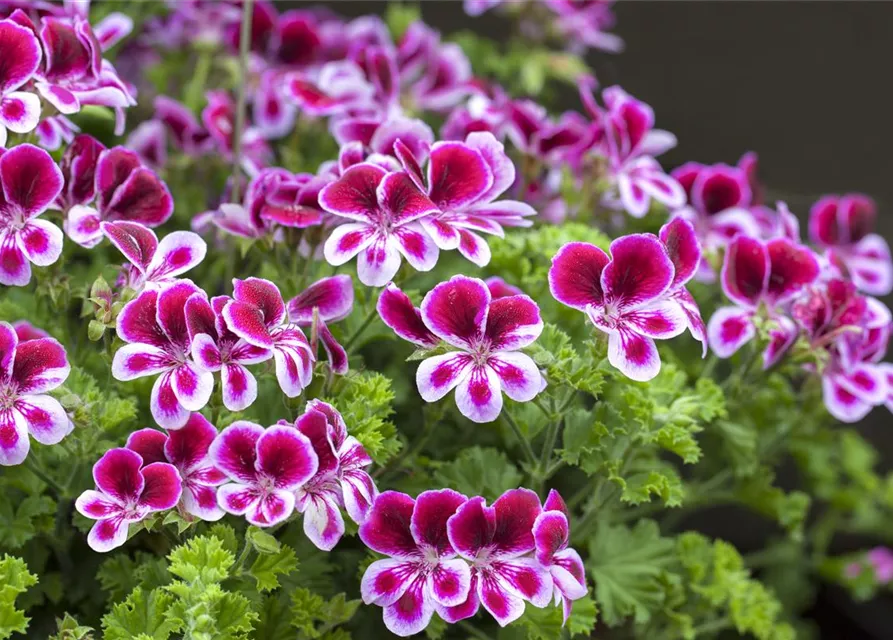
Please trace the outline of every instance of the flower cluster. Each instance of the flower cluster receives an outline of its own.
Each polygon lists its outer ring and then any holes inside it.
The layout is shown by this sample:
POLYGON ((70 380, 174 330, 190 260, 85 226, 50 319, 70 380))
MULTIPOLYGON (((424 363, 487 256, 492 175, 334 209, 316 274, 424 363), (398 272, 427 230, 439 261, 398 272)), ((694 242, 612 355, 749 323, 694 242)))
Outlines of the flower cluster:
POLYGON ((184 518, 217 521, 227 513, 243 516, 251 523, 265 528, 288 519, 295 511, 303 514, 304 532, 317 547, 328 552, 338 543, 345 529, 341 508, 358 524, 362 524, 379 492, 365 468, 372 462, 362 445, 349 433, 341 415, 333 406, 317 400, 308 403, 306 411, 292 425, 283 421, 266 429, 254 423, 237 421, 220 432, 198 412, 190 415, 183 427, 165 432, 150 428, 134 431, 127 439, 126 447, 108 450, 93 468, 96 490, 86 490, 75 503, 82 515, 97 521, 87 539, 93 550, 104 552, 122 545, 127 540, 129 525, 144 520, 153 513, 177 508, 184 518))
MULTIPOLYGON (((220 372, 224 407, 236 412, 250 406, 257 397, 257 380, 245 367, 274 359, 276 377, 284 394, 296 398, 311 381, 317 338, 321 338, 335 372, 346 372, 348 357, 324 323, 345 317, 352 306, 353 292, 349 277, 336 277, 320 280, 286 305, 276 284, 256 277, 233 281, 233 296, 210 297, 189 280, 176 280, 146 289, 125 305, 118 317, 117 335, 128 344, 116 352, 111 370, 117 380, 127 380, 159 374, 152 391, 151 413, 160 426, 171 429, 182 427, 191 411, 198 411, 207 404, 213 390, 213 372, 220 372), (312 346, 300 326, 316 326, 312 346)), ((118 247, 133 259, 134 268, 142 278, 152 273, 167 277, 180 272, 183 265, 194 262, 196 237, 178 244, 175 237, 162 252, 162 245, 176 233, 153 245, 152 234, 130 235, 120 224, 107 226, 118 247), (148 264, 139 266, 137 258, 148 264)))
POLYGON ((611 243, 610 254, 591 244, 576 242, 563 246, 553 259, 549 275, 549 285, 553 296, 561 303, 584 312, 597 328, 608 335, 608 362, 633 380, 648 381, 660 372, 660 358, 653 339, 670 339, 689 329, 695 338, 705 341, 704 327, 697 304, 684 286, 693 277, 700 260, 700 249, 691 225, 682 220, 676 220, 663 227, 659 237, 649 234, 638 234, 621 237, 611 243))
POLYGON ((77 128, 66 116, 79 112, 85 105, 99 105, 113 108, 116 113, 116 132, 119 136, 125 130, 124 109, 136 105, 132 89, 120 79, 112 64, 102 56, 103 52, 128 34, 132 28, 132 20, 115 12, 93 28, 88 20, 89 2, 67 3, 62 7, 47 3, 33 3, 30 13, 14 7, 3 10, 4 19, 0 20, 0 49, 15 59, 5 67, 0 82, 0 103, 2 107, 0 119, 0 145, 6 146, 7 130, 22 134, 38 130, 39 140, 49 148, 58 148, 62 141, 70 138, 77 128), (41 99, 58 114, 40 122, 42 111, 41 99))
POLYGON ((530 401, 546 387, 545 380, 531 357, 519 351, 534 342, 544 328, 538 306, 530 297, 522 294, 494 298, 485 282, 464 276, 455 276, 448 281, 438 284, 425 296, 420 309, 416 308, 406 294, 392 283, 381 293, 377 308, 382 320, 400 337, 427 350, 437 349, 443 342, 450 351, 423 359, 417 371, 416 380, 419 393, 426 402, 435 402, 454 389, 456 404, 461 414, 476 422, 491 422, 499 416, 503 405, 502 393, 519 402, 530 401))
POLYGON ((362 579, 361 589, 364 603, 382 605, 385 625, 394 634, 405 637, 424 630, 435 612, 446 622, 454 623, 476 615, 481 605, 503 627, 523 615, 526 601, 542 609, 553 599, 564 608, 565 622, 570 613, 573 601, 587 592, 582 561, 575 550, 568 548, 569 532, 566 506, 557 492, 551 491, 544 505, 530 489, 509 490, 489 506, 482 497, 467 497, 450 489, 424 491, 416 498, 390 490, 379 495, 360 528, 360 538, 372 550, 389 557, 371 563, 362 579))

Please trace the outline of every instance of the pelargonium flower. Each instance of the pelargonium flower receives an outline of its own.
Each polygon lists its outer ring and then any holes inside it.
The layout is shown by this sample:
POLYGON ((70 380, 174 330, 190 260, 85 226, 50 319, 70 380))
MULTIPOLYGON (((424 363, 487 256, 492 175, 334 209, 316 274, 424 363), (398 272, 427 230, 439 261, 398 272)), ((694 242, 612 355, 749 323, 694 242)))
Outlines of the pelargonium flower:
POLYGON ((438 248, 419 223, 420 219, 437 211, 436 205, 418 189, 408 175, 401 171, 388 173, 379 166, 369 163, 362 163, 351 167, 336 181, 328 185, 320 192, 319 200, 323 209, 350 221, 335 228, 324 245, 324 256, 331 265, 342 265, 359 254, 357 270, 360 281, 369 286, 383 286, 395 276, 401 264, 401 254, 418 271, 429 271, 435 266, 439 253, 438 248))
POLYGON ((552 578, 555 604, 562 604, 565 624, 571 613, 573 600, 583 597, 587 591, 585 580, 585 569, 581 558, 575 550, 568 547, 570 535, 569 516, 567 507, 560 495, 553 488, 549 494, 540 514, 535 521, 532 530, 535 542, 535 557, 542 566, 548 569, 552 578))
POLYGON ((80 129, 75 123, 65 116, 57 115, 45 118, 39 122, 35 131, 35 135, 40 146, 50 151, 56 151, 64 145, 71 144, 80 129))
POLYGON ((143 429, 130 433, 125 447, 140 454, 143 466, 159 462, 172 464, 179 474, 183 489, 180 501, 182 512, 206 521, 216 521, 223 517, 224 513, 217 503, 217 487, 227 481, 227 477, 213 465, 209 458, 209 449, 217 434, 216 428, 199 413, 193 413, 182 428, 165 433, 151 428, 143 429))
POLYGON ((780 238, 764 242, 748 236, 739 235, 734 238, 727 248, 721 275, 724 294, 738 306, 718 308, 708 323, 709 342, 715 354, 721 358, 728 358, 756 335, 754 320, 761 306, 765 306, 768 317, 777 323, 777 332, 764 355, 764 366, 768 367, 775 363, 797 337, 796 325, 786 316, 779 312, 779 308, 816 280, 820 271, 818 262, 811 250, 784 238, 780 238))
POLYGON ((29 435, 42 444, 50 445, 58 443, 73 429, 73 425, 61 404, 47 393, 61 385, 69 375, 70 367, 65 350, 59 342, 52 338, 20 339, 17 330, 7 322, 0 322, 0 465, 7 466, 20 464, 27 457, 30 447, 29 435))
POLYGON ((503 627, 523 615, 526 600, 537 607, 545 607, 552 597, 554 585, 550 571, 528 554, 537 548, 533 530, 542 509, 538 496, 532 491, 521 488, 507 491, 489 507, 481 496, 472 498, 460 506, 447 522, 448 541, 458 554, 471 563, 471 586, 467 600, 441 614, 449 623, 471 617, 476 614, 481 604, 503 627))
POLYGON ((303 113, 315 116, 327 116, 340 114, 352 109, 371 107, 374 87, 368 80, 360 66, 350 60, 338 60, 326 63, 318 68, 290 74, 285 79, 285 92, 301 109, 303 113))
POLYGON ((230 330, 223 316, 223 310, 232 299, 227 296, 216 296, 209 301, 202 291, 190 296, 186 303, 186 321, 191 347, 192 358, 199 367, 210 372, 220 372, 223 405, 230 411, 243 411, 257 399, 257 381, 246 365, 258 364, 274 357, 270 349, 259 347, 244 340, 230 330))
POLYGON ((599 0, 547 0, 546 4, 556 15, 555 25, 570 42, 570 48, 579 53, 585 53, 586 49, 590 48, 613 53, 620 53, 624 47, 624 41, 618 36, 608 32, 616 23, 611 1, 599 0))
POLYGON ((688 291, 686 285, 696 274, 702 259, 701 249, 693 225, 681 218, 674 218, 660 229, 659 237, 674 266, 674 276, 667 296, 679 304, 686 317, 688 328, 693 337, 703 343, 703 355, 707 354, 708 344, 705 324, 702 318, 697 303, 688 291))
POLYGON ((319 461, 317 472, 296 492, 297 499, 296 510, 303 514, 303 524, 305 535, 319 548, 327 551, 332 549, 344 534, 344 522, 340 509, 345 507, 350 517, 358 524, 362 524, 378 492, 370 475, 363 469, 372 462, 362 445, 353 436, 349 436, 343 418, 333 406, 319 400, 313 400, 308 403, 306 411, 294 423, 295 428, 309 438, 319 461))
POLYGON ((180 499, 182 491, 180 476, 173 465, 163 462, 156 462, 143 466, 143 459, 137 452, 124 448, 108 450, 92 468, 96 489, 84 491, 75 502, 76 509, 84 516, 96 520, 88 536, 88 545, 97 552, 107 552, 124 544, 127 540, 129 525, 142 520, 152 513, 173 508, 180 499))
POLYGON ((293 513, 296 501, 295 493, 318 469, 318 460, 310 440, 296 429, 276 424, 266 429, 254 423, 238 420, 224 429, 210 446, 209 453, 212 463, 232 481, 219 487, 217 496, 219 506, 228 513, 245 516, 249 523, 262 527, 272 526, 285 520, 293 513))
POLYGON ((102 222, 100 226, 103 234, 131 263, 125 267, 124 278, 127 286, 137 291, 147 288, 162 288, 175 281, 181 275, 201 262, 207 253, 207 244, 196 234, 189 231, 175 231, 168 234, 159 242, 155 233, 150 229, 137 222, 118 221, 120 222, 102 222))
POLYGON ((50 334, 41 328, 36 327, 26 320, 20 320, 12 323, 12 326, 17 336, 19 343, 42 338, 51 338, 50 334))
POLYGON ((366 117, 362 116, 346 117, 333 120, 330 127, 333 137, 342 147, 359 143, 365 157, 365 161, 378 165, 390 171, 395 171, 401 168, 395 156, 395 145, 398 139, 420 162, 426 158, 431 145, 434 141, 434 134, 430 127, 422 120, 403 116, 382 117, 379 113, 366 117))
POLYGON ((112 375, 118 380, 125 381, 158 374, 151 393, 150 407, 153 418, 161 426, 167 429, 178 429, 185 425, 191 412, 202 409, 210 398, 213 388, 213 375, 192 361, 190 338, 187 328, 186 304, 190 296, 201 291, 191 281, 185 280, 171 284, 163 290, 146 289, 124 306, 117 318, 117 334, 126 344, 116 352, 112 364, 112 375))
POLYGON ((223 307, 222 315, 228 329, 246 342, 259 348, 272 350, 274 359, 277 379, 282 390, 288 397, 296 397, 312 381, 312 369, 315 357, 305 336, 298 325, 287 321, 287 309, 277 286, 272 282, 258 278, 248 278, 244 280, 233 279, 233 299, 223 307))
POLYGON ((63 154, 60 166, 64 180, 64 186, 55 204, 65 213, 75 205, 88 205, 94 200, 96 193, 96 171, 100 156, 107 148, 99 141, 90 135, 82 134, 74 138, 63 154))
POLYGON ((31 279, 31 265, 46 266, 53 264, 61 254, 63 237, 60 229, 50 222, 39 219, 40 215, 50 207, 62 190, 63 180, 61 172, 47 152, 29 144, 22 144, 2 153, 0 157, 0 186, 2 190, 0 201, 0 284, 11 286, 25 286, 31 279))
POLYGON ((491 295, 492 299, 500 298, 517 295, 524 295, 524 292, 517 286, 509 284, 502 278, 498 276, 492 276, 484 280, 491 295))
POLYGON ((122 220, 140 223, 149 227, 156 227, 167 221, 173 213, 173 199, 165 183, 151 170, 142 164, 137 154, 123 147, 115 147, 101 152, 95 168, 95 207, 79 205, 72 206, 67 212, 65 230, 70 238, 82 246, 89 248, 99 243, 103 236, 100 222, 122 220))
POLYGON ((396 144, 395 149, 407 173, 437 207, 437 214, 421 219, 421 224, 441 250, 458 249, 463 256, 479 266, 485 266, 490 261, 490 249, 486 242, 476 231, 500 236, 504 235, 503 226, 529 226, 533 223, 525 219, 536 214, 535 210, 525 203, 511 200, 495 201, 515 180, 514 165, 505 153, 503 145, 489 132, 470 133, 465 142, 437 142, 431 148, 426 175, 423 175, 419 160, 401 143, 396 144))
POLYGON ((393 633, 404 638, 419 632, 428 626, 435 610, 448 621, 450 608, 461 605, 469 596, 471 573, 469 566, 458 554, 448 536, 448 521, 466 501, 466 497, 450 489, 423 492, 415 500, 406 494, 390 491, 379 494, 359 532, 361 540, 371 549, 389 557, 373 562, 366 570, 361 581, 361 592, 364 603, 382 606, 385 626, 393 633))
POLYGON ((126 140, 126 147, 135 152, 143 164, 155 171, 163 169, 167 164, 167 131, 164 124, 160 120, 152 119, 141 123, 131 131, 126 140))
POLYGON ((0 72, 0 147, 6 147, 7 129, 22 135, 36 129, 40 118, 41 108, 39 97, 33 93, 19 90, 34 76, 40 65, 42 53, 36 34, 31 30, 10 19, 0 20, 0 46, 11 59, 0 72))
POLYGON ((311 346, 314 351, 316 337, 320 338, 333 372, 343 376, 348 370, 347 353, 328 328, 327 323, 337 322, 347 317, 352 312, 354 297, 353 284, 350 276, 342 274, 318 280, 287 303, 287 308, 289 321, 302 327, 315 327, 316 335, 311 337, 311 346))
POLYGON ((658 238, 650 234, 635 234, 615 239, 610 246, 610 255, 594 245, 574 241, 563 246, 553 258, 549 274, 549 284, 553 297, 561 303, 584 312, 596 328, 608 334, 608 358, 610 363, 633 380, 648 381, 660 372, 660 357, 653 339, 668 339, 683 333, 688 323, 688 318, 678 300, 674 298, 675 267, 664 246, 658 238))
MULTIPOLYGON (((226 91, 214 90, 206 93, 207 103, 201 114, 203 123, 217 151, 228 161, 232 161, 235 125, 236 105, 232 98, 226 91)), ((266 165, 271 153, 271 149, 257 128, 250 125, 243 130, 241 148, 241 164, 248 176, 255 176, 266 165)))
POLYGON ((414 308, 408 298, 395 285, 389 285, 378 301, 378 311, 384 322, 403 338, 425 348, 436 346, 441 340, 457 350, 427 358, 421 362, 416 375, 417 386, 423 399, 434 403, 456 388, 456 404, 461 413, 475 422, 489 422, 495 420, 502 410, 503 394, 518 402, 531 401, 546 385, 533 359, 519 350, 538 339, 543 327, 538 305, 525 294, 493 299, 485 283, 481 280, 458 275, 446 282, 440 283, 425 296, 420 311, 414 308))
POLYGON ((156 97, 153 104, 155 111, 154 118, 163 123, 177 150, 189 156, 199 155, 209 150, 211 143, 210 134, 198 120, 189 108, 173 99, 164 95, 156 97))
POLYGON ((887 240, 873 232, 876 215, 876 206, 872 198, 859 194, 849 194, 842 196, 825 196, 814 204, 810 212, 809 226, 810 238, 814 243, 827 250, 831 261, 843 265, 848 275, 860 289, 872 295, 887 296, 893 289, 893 262, 887 240))

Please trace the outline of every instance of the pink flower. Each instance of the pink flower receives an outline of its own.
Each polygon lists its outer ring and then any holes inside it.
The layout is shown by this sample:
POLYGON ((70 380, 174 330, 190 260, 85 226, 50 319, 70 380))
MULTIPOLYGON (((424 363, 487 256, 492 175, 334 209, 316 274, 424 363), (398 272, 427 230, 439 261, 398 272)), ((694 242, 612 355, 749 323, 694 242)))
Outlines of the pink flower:
POLYGON ((64 186, 56 202, 57 206, 65 212, 76 205, 87 205, 94 200, 96 193, 95 179, 97 166, 100 156, 106 149, 103 144, 91 136, 82 134, 75 137, 71 143, 65 150, 60 163, 60 167, 64 180, 64 186))
POLYGON ((615 239, 610 246, 610 256, 599 248, 587 243, 574 242, 564 245, 554 257, 549 274, 549 284, 553 297, 561 303, 584 312, 598 329, 608 334, 608 360, 625 375, 635 380, 648 381, 660 372, 660 357, 653 339, 669 339, 682 333, 688 324, 688 317, 675 294, 680 291, 673 289, 676 278, 674 263, 659 239, 649 234, 635 234, 615 239))
POLYGON ((217 496, 219 506, 228 513, 245 516, 249 523, 263 527, 272 526, 287 519, 294 511, 296 501, 295 492, 316 473, 318 466, 317 456, 309 439, 294 428, 276 425, 266 429, 252 422, 238 421, 223 430, 210 446, 209 453, 212 463, 232 481, 219 487, 217 496))
POLYGON ((190 296, 186 303, 186 323, 191 345, 191 357, 199 367, 210 372, 220 372, 223 404, 229 411, 243 411, 257 399, 257 381, 246 366, 261 363, 273 357, 272 350, 253 345, 242 339, 230 330, 223 316, 223 310, 232 299, 226 296, 216 296, 209 301, 202 291, 190 296))
POLYGON ((555 604, 562 604, 565 624, 570 615, 573 601, 586 595, 585 570, 581 557, 575 550, 568 548, 570 532, 568 509, 558 492, 553 489, 549 494, 540 514, 535 521, 532 530, 535 542, 535 557, 542 566, 548 569, 553 581, 555 604))
POLYGON ((348 60, 339 60, 326 63, 315 72, 307 71, 291 74, 286 77, 286 95, 298 105, 305 114, 317 116, 325 116, 342 114, 348 111, 372 106, 374 87, 367 79, 362 69, 355 62, 348 60))
POLYGON ((797 337, 797 329, 793 322, 780 312, 780 307, 814 282, 819 275, 819 264, 812 251, 785 238, 778 238, 765 243, 749 236, 739 235, 734 238, 727 248, 721 275, 723 292, 738 306, 718 308, 710 320, 708 326, 709 342, 715 354, 721 358, 728 358, 756 335, 756 327, 753 321, 764 304, 769 318, 776 322, 777 327, 764 357, 764 368, 776 363, 797 337))
POLYGON ((115 147, 101 152, 95 168, 95 207, 75 205, 68 209, 65 224, 65 231, 71 239, 82 246, 90 248, 99 243, 103 236, 101 225, 102 221, 115 221, 122 220, 139 223, 149 227, 159 226, 169 219, 173 211, 173 199, 165 183, 151 170, 143 165, 136 153, 121 147, 115 147))
POLYGON ((885 547, 877 547, 872 549, 866 554, 866 558, 874 570, 875 578, 878 583, 886 584, 893 580, 893 552, 889 549, 885 547))
POLYGON ((140 123, 129 135, 126 142, 126 147, 135 152, 143 164, 156 171, 160 170, 167 165, 167 131, 164 123, 159 120, 152 119, 140 123))
POLYGON ((297 324, 286 322, 286 307, 278 288, 272 282, 258 278, 250 278, 243 280, 233 279, 234 288, 233 299, 223 307, 222 314, 227 327, 231 332, 249 344, 259 348, 272 350, 274 359, 277 379, 283 392, 289 397, 296 397, 312 381, 312 368, 315 357, 305 336, 297 324))
POLYGON ((187 330, 186 304, 190 296, 201 291, 191 282, 184 280, 170 285, 161 291, 150 289, 145 290, 123 308, 117 319, 117 334, 126 344, 115 353, 112 365, 112 375, 118 380, 125 381, 147 376, 158 375, 152 390, 150 405, 152 416, 158 424, 167 429, 178 429, 185 425, 191 412, 202 409, 210 398, 213 387, 213 376, 190 359, 191 350, 190 337, 187 330))
POLYGON ((425 630, 436 610, 447 621, 450 608, 460 605, 468 598, 471 584, 471 572, 468 564, 459 557, 448 535, 448 521, 468 498, 450 489, 423 492, 415 500, 403 493, 388 491, 379 495, 359 531, 360 538, 370 549, 390 557, 372 563, 365 571, 361 584, 363 602, 382 606, 384 623, 391 632, 403 638, 425 630))
POLYGON ((671 284, 668 297, 679 304, 686 317, 688 328, 693 337, 703 343, 703 355, 707 354, 708 344, 705 324, 702 318, 697 303, 688 291, 686 285, 695 275, 702 259, 701 249, 693 227, 690 223, 680 218, 675 218, 661 228, 659 237, 674 266, 674 277, 671 284))
MULTIPOLYGON (((232 159, 235 125, 236 106, 232 98, 226 91, 217 90, 207 92, 207 104, 201 113, 203 123, 218 152, 228 161, 232 159)), ((265 166, 271 154, 271 149, 255 126, 246 126, 242 136, 242 165, 248 176, 254 176, 265 166)))
POLYGON ((431 149, 426 176, 422 171, 419 161, 410 150, 398 143, 395 149, 407 173, 420 189, 424 190, 437 208, 436 214, 423 218, 420 223, 441 250, 458 249, 463 256, 479 266, 488 264, 491 256, 489 246, 476 231, 503 237, 503 226, 529 226, 533 223, 525 219, 536 214, 533 208, 523 202, 508 200, 494 202, 515 180, 514 165, 505 153, 503 145, 489 132, 470 133, 465 142, 437 142, 431 149))
POLYGON ((0 47, 10 59, 0 72, 0 147, 5 147, 7 140, 7 130, 22 134, 32 131, 37 127, 41 111, 40 98, 33 93, 19 90, 34 76, 40 65, 42 54, 38 40, 34 32, 10 19, 0 20, 0 47))
POLYGON ((183 427, 166 434, 154 429, 142 429, 132 433, 127 439, 126 448, 140 454, 143 465, 158 463, 169 463, 175 467, 180 477, 183 489, 180 501, 182 512, 206 521, 216 521, 223 517, 224 513, 217 503, 217 487, 227 481, 227 477, 213 465, 208 455, 209 449, 217 434, 216 428, 199 413, 193 413, 183 427))
POLYGON ((519 403, 531 400, 544 388, 545 383, 534 361, 520 350, 534 342, 544 328, 538 306, 528 296, 519 295, 493 299, 484 281, 463 276, 455 276, 448 281, 439 284, 425 296, 419 313, 395 285, 389 285, 379 300, 378 309, 383 321, 401 337, 426 348, 432 348, 441 340, 457 350, 425 359, 417 369, 416 381, 421 397, 428 402, 435 402, 456 388, 456 403, 460 412, 473 421, 481 423, 494 421, 502 411, 503 393, 519 403))
POLYGON ((873 232, 876 215, 876 207, 873 200, 860 194, 849 194, 842 196, 825 196, 811 208, 809 224, 810 239, 819 246, 827 250, 831 261, 842 265, 857 287, 872 295, 885 296, 893 290, 893 262, 887 240, 873 232))
POLYGON ((622 52, 625 44, 620 37, 607 31, 615 26, 616 20, 612 7, 614 0, 547 0, 546 4, 556 15, 556 26, 570 42, 569 48, 582 54, 588 48, 614 53, 622 52))
POLYGON ((491 299, 495 299, 518 295, 524 295, 524 293, 519 287, 506 283, 503 278, 496 276, 492 276, 484 280, 491 295, 491 299))
POLYGON ((0 157, 0 240, 0 284, 11 286, 25 286, 31 279, 31 265, 46 266, 53 264, 61 255, 63 238, 60 229, 50 222, 39 219, 40 215, 50 207, 61 191, 63 184, 62 174, 47 152, 32 145, 22 144, 2 153, 0 157))
POLYGON ((420 225, 419 220, 437 211, 437 207, 413 183, 408 175, 401 171, 389 173, 371 162, 351 166, 337 181, 326 186, 320 193, 319 200, 323 209, 350 221, 335 228, 324 245, 324 256, 331 265, 341 265, 358 255, 358 276, 361 282, 369 286, 383 286, 395 276, 400 266, 402 254, 417 271, 430 271, 436 263, 439 253, 437 246, 420 225))
POLYGON ((145 288, 162 288, 176 281, 177 277, 199 264, 206 256, 207 244, 196 234, 189 231, 175 231, 168 234, 159 242, 155 233, 150 229, 136 222, 119 221, 121 222, 101 222, 101 231, 131 264, 125 270, 126 285, 138 292, 145 288))
POLYGON ((533 529, 542 510, 538 496, 528 489, 514 489, 506 492, 489 507, 482 497, 474 497, 463 503, 447 522, 448 541, 459 555, 471 563, 471 585, 467 601, 440 614, 448 623, 474 616, 482 604, 502 627, 522 616, 526 600, 537 607, 545 607, 552 597, 554 586, 550 571, 529 555, 536 547, 533 529))
POLYGON ((166 130, 170 135, 176 149, 190 156, 198 155, 207 151, 211 143, 210 134, 198 121, 190 110, 183 104, 167 96, 157 96, 154 101, 155 117, 165 125, 166 130))
POLYGON ((25 460, 30 448, 29 434, 41 444, 51 445, 59 442, 74 428, 61 404, 47 393, 61 385, 69 375, 70 369, 65 349, 54 338, 20 339, 15 328, 7 322, 0 322, 0 465, 7 466, 19 464, 25 460))
POLYGON ((75 136, 81 129, 67 117, 60 115, 43 118, 34 131, 40 146, 50 151, 58 150, 63 144, 68 145, 74 140, 75 136))
POLYGON ((327 323, 337 322, 347 317, 353 308, 354 295, 352 279, 347 275, 338 275, 318 280, 286 304, 290 322, 302 327, 315 327, 316 335, 311 337, 311 347, 315 354, 316 337, 321 340, 332 371, 342 376, 348 371, 348 359, 346 351, 334 337, 328 327, 327 323))
POLYGON ((97 521, 88 535, 88 545, 97 552, 107 552, 124 544, 127 540, 129 525, 144 519, 152 512, 163 511, 174 507, 180 499, 182 491, 180 476, 173 465, 162 462, 156 462, 143 466, 143 459, 137 452, 124 448, 108 450, 93 467, 93 475, 97 489, 84 491, 75 502, 76 509, 84 516, 97 521))
POLYGON ((346 506, 349 515, 358 525, 362 523, 378 492, 372 478, 364 469, 372 462, 362 446, 354 437, 348 435, 343 419, 333 406, 318 400, 311 400, 304 414, 295 421, 294 426, 311 441, 319 462, 318 470, 296 493, 297 500, 296 509, 303 514, 303 524, 305 535, 320 549, 330 551, 344 534, 344 522, 340 509, 346 506))
POLYGON ((31 340, 51 337, 49 333, 44 330, 34 326, 26 320, 19 320, 11 324, 17 336, 19 344, 20 343, 31 340))

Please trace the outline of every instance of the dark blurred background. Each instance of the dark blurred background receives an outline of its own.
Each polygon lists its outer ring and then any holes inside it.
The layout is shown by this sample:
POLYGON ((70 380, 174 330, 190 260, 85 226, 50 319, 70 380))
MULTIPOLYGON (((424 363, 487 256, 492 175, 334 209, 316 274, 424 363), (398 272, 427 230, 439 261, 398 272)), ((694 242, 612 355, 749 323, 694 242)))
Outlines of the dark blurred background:
MULTIPOLYGON (((626 42, 626 51, 619 55, 592 53, 588 59, 602 85, 618 84, 655 107, 657 126, 675 133, 680 145, 660 159, 670 168, 688 160, 735 163, 743 151, 759 152, 761 178, 769 188, 769 200, 784 199, 803 222, 811 204, 822 194, 861 191, 878 200, 880 234, 893 241, 893 155, 893 106, 890 65, 893 60, 893 3, 841 0, 834 2, 714 2, 622 0, 616 4, 617 32, 626 42)), ((821 587, 810 615, 826 639, 893 639, 893 598, 881 597, 867 604, 853 604, 845 593, 821 587)), ((425 22, 445 33, 470 28, 494 38, 512 31, 502 19, 490 13, 474 20, 465 16, 460 0, 427 0, 421 3, 425 22)), ((717 509, 689 524, 731 541, 745 551, 761 547, 768 529, 746 513, 717 509)), ((886 467, 893 467, 893 415, 879 408, 857 428, 880 449, 886 467)), ((348 16, 383 12, 386 2, 328 2, 331 8, 348 16)), ((840 538, 834 545, 843 551, 860 548, 873 541, 840 538)))

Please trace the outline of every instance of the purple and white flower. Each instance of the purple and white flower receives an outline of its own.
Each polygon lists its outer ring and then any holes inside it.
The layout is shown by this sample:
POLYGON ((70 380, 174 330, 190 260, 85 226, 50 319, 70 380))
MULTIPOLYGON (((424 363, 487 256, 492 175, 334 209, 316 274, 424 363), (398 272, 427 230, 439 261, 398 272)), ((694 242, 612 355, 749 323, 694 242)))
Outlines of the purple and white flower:
POLYGON ((59 402, 47 393, 61 385, 69 375, 70 367, 65 350, 59 342, 49 337, 40 337, 26 340, 19 337, 19 330, 5 322, 0 322, 0 465, 7 466, 21 464, 27 456, 30 448, 29 434, 40 444, 51 445, 60 442, 73 428, 73 424, 59 402))
POLYGON ((20 134, 28 133, 36 128, 40 118, 41 108, 40 99, 35 93, 19 90, 31 80, 40 67, 42 52, 36 34, 30 29, 17 23, 11 19, 0 20, 0 49, 9 60, 0 71, 0 147, 5 147, 7 140, 7 130, 20 134))
POLYGON ((514 295, 493 300, 485 283, 481 280, 458 275, 445 282, 439 284, 425 296, 420 311, 415 309, 404 294, 392 284, 387 288, 379 300, 378 309, 383 321, 401 337, 425 348, 432 348, 442 341, 457 350, 424 359, 417 370, 416 381, 421 397, 428 402, 435 402, 454 389, 457 407, 462 414, 476 422, 491 422, 499 416, 503 405, 503 393, 513 400, 523 402, 532 400, 546 385, 533 359, 520 351, 538 338, 543 328, 538 306, 526 295, 514 295))
POLYGON ((237 421, 223 430, 210 446, 209 455, 214 465, 232 481, 219 487, 217 495, 219 506, 228 513, 245 516, 249 523, 262 527, 272 526, 287 519, 294 511, 296 501, 295 492, 317 472, 318 459, 309 438, 290 426, 275 425, 265 429, 253 422, 237 421))
POLYGON ((552 579, 554 590, 554 600, 556 605, 562 605, 565 625, 570 615, 573 601, 586 595, 585 569, 581 558, 577 552, 569 547, 570 530, 568 509, 558 492, 553 489, 549 494, 540 514, 535 520, 532 531, 535 542, 535 556, 540 565, 548 569, 552 579))
POLYGON ((345 350, 332 334, 328 327, 328 323, 338 322, 349 315, 353 307, 354 295, 352 279, 347 275, 339 275, 321 279, 314 283, 287 303, 288 319, 301 327, 310 327, 316 333, 310 338, 312 352, 316 352, 315 346, 317 338, 321 341, 328 358, 332 371, 342 376, 348 371, 348 358, 345 350))
POLYGON ((404 638, 419 632, 428 625, 435 611, 448 620, 449 610, 466 602, 471 584, 471 571, 466 561, 459 557, 448 535, 448 521, 467 500, 465 496, 449 489, 422 492, 415 500, 402 492, 388 491, 379 495, 360 528, 360 539, 370 548, 389 557, 373 562, 365 571, 361 584, 363 602, 382 606, 385 626, 393 633, 404 638))
POLYGON ((150 229, 135 221, 101 222, 101 231, 129 262, 124 274, 127 286, 138 292, 146 288, 162 288, 176 281, 177 277, 199 264, 205 257, 208 245, 196 234, 189 231, 175 231, 168 234, 159 242, 155 233, 150 229))
POLYGON ((222 518, 224 513, 217 503, 217 487, 227 481, 227 477, 212 464, 208 455, 209 449, 217 434, 216 428, 199 413, 193 413, 182 428, 165 433, 149 428, 130 433, 125 447, 140 454, 144 465, 160 462, 172 464, 180 475, 183 489, 179 505, 184 513, 206 521, 216 521, 222 518))
POLYGON ((88 545, 97 552, 107 552, 124 544, 127 540, 129 525, 142 520, 152 513, 173 508, 180 499, 182 491, 180 476, 173 465, 162 462, 156 462, 143 466, 143 458, 134 451, 124 448, 108 450, 92 468, 96 489, 84 491, 75 502, 76 509, 83 515, 96 521, 88 536, 88 545))

